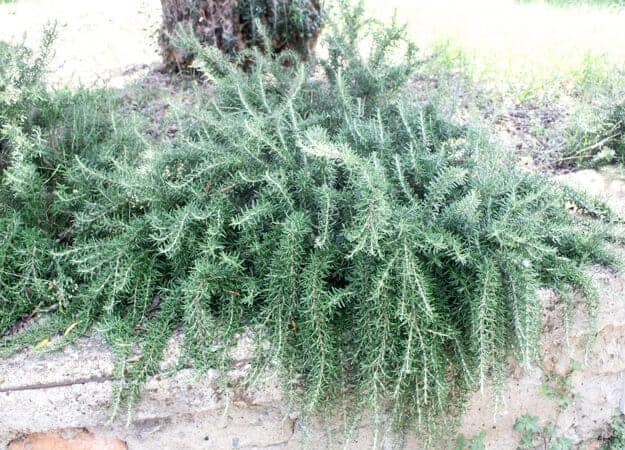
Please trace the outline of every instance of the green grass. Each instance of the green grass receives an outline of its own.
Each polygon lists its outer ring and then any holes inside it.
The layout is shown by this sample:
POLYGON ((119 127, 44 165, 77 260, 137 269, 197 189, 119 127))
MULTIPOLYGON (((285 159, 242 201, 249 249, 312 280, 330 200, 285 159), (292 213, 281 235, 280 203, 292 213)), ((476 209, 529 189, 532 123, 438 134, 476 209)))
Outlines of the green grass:
POLYGON ((603 77, 608 77, 615 68, 625 67, 625 49, 620 43, 625 41, 625 10, 603 9, 586 5, 565 9, 542 3, 521 4, 511 0, 463 2, 444 1, 440 2, 391 0, 382 4, 374 1, 369 2, 371 10, 380 18, 389 18, 394 11, 409 22, 411 36, 419 47, 427 51, 433 49, 442 51, 443 57, 457 69, 469 73, 474 80, 485 82, 501 91, 525 98, 535 96, 558 95, 562 92, 569 93, 584 82, 585 70, 591 70, 603 77))

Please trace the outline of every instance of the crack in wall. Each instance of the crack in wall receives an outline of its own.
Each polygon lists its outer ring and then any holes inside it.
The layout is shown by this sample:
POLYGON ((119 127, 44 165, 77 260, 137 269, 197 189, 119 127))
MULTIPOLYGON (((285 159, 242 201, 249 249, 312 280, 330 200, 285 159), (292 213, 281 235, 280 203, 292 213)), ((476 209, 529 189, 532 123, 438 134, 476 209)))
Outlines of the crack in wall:
POLYGON ((31 385, 24 385, 4 388, 0 388, 0 393, 7 393, 23 391, 51 389, 52 388, 69 387, 75 385, 80 385, 92 383, 101 383, 110 381, 114 381, 112 376, 94 376, 96 377, 80 378, 80 379, 57 382, 43 383, 31 385))
MULTIPOLYGON (((0 393, 7 393, 34 390, 41 390, 54 388, 67 387, 92 383, 114 382, 113 375, 102 375, 100 376, 94 376, 75 379, 64 381, 42 383, 4 387, 0 387, 0 393)), ((232 362, 233 369, 240 369, 253 361, 253 358, 243 358, 232 362)), ((179 369, 191 369, 191 366, 185 365, 179 369)))

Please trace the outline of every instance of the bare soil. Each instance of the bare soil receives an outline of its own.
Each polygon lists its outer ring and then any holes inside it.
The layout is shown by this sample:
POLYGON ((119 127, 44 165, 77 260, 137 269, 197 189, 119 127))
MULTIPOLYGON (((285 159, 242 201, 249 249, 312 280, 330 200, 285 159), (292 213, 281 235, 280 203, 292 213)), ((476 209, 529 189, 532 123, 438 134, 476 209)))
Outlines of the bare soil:
POLYGON ((113 437, 103 436, 97 436, 85 430, 72 430, 69 432, 59 433, 55 432, 39 433, 34 433, 24 437, 16 439, 8 445, 7 450, 127 450, 127 445, 119 439, 113 437))
POLYGON ((53 86, 100 85, 119 87, 146 74, 160 62, 157 34, 161 19, 160 0, 114 0, 100 1, 64 0, 18 0, 13 3, 0 5, 0 39, 17 43, 24 41, 29 47, 37 47, 46 26, 56 24, 58 36, 48 78, 53 86))

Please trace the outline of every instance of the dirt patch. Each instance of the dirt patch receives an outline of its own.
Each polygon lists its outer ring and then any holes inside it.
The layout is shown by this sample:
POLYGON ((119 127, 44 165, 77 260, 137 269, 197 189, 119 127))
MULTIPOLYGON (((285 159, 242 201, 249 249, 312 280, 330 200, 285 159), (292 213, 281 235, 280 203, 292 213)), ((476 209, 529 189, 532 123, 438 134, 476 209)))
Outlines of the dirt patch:
POLYGON ((567 174, 555 176, 557 180, 574 188, 594 196, 607 202, 613 210, 621 214, 625 214, 625 173, 621 167, 617 166, 606 166, 596 169, 587 169, 567 174))
POLYGON ((502 113, 495 116, 493 122, 494 133, 521 158, 528 157, 533 160, 534 168, 547 173, 552 172, 553 160, 558 158, 565 144, 563 128, 568 116, 566 109, 561 105, 556 104, 544 105, 528 103, 524 104, 515 104, 505 109, 502 113))
POLYGON ((33 433, 15 440, 8 445, 7 450, 127 450, 128 447, 126 443, 119 439, 111 436, 97 436, 86 430, 72 430, 61 432, 33 433))

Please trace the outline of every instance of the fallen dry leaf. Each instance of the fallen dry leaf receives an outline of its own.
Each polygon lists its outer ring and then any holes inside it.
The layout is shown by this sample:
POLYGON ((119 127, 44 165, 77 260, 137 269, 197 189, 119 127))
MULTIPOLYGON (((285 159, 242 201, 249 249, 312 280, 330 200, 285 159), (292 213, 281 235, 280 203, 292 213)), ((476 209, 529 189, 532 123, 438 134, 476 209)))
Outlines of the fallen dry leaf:
POLYGON ((132 357, 131 357, 126 360, 126 362, 133 363, 137 362, 141 359, 141 355, 136 355, 132 357))
POLYGON ((50 339, 49 338, 45 338, 35 345, 34 349, 37 350, 41 349, 48 345, 50 341, 50 339))
POLYGON ((74 322, 65 330, 63 335, 66 336, 70 333, 71 333, 74 328, 78 325, 79 325, 80 322, 74 322))

